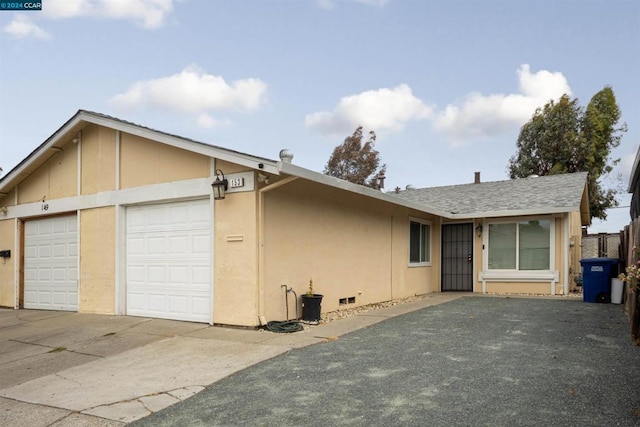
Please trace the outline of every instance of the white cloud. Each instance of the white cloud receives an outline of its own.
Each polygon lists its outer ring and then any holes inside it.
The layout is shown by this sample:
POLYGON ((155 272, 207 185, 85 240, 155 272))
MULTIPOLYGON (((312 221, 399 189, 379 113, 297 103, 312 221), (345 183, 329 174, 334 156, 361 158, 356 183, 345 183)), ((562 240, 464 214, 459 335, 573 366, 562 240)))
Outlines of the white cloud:
POLYGON ((51 35, 35 24, 26 15, 16 14, 11 22, 4 27, 3 26, 3 31, 12 37, 17 38, 21 38, 34 37, 40 39, 49 39, 51 35))
POLYGON ((200 127, 214 127, 226 123, 209 116, 207 112, 213 110, 239 110, 250 111, 259 108, 266 98, 266 91, 267 85, 259 79, 251 78, 227 83, 223 77, 207 74, 195 65, 190 65, 180 72, 171 76, 136 82, 125 92, 112 97, 110 102, 116 109, 127 110, 146 108, 198 115, 197 122, 200 127))
MULTIPOLYGON (((353 1, 367 5, 378 7, 382 7, 386 5, 389 0, 351 0, 353 1)), ((318 6, 323 9, 332 10, 335 6, 335 0, 317 0, 318 6)))
POLYGON ((501 94, 485 95, 474 93, 469 94, 461 105, 449 104, 443 111, 439 113, 434 122, 435 129, 449 135, 452 145, 462 145, 474 139, 485 139, 498 134, 515 125, 520 126, 530 119, 536 108, 544 106, 551 99, 557 99, 564 94, 571 95, 571 90, 566 79, 562 73, 542 70, 532 74, 529 65, 523 63, 517 72, 519 83, 519 93, 505 95, 501 94))
POLYGON ((402 130, 408 121, 426 119, 432 115, 432 108, 413 95, 410 87, 404 83, 392 89, 386 88, 368 91, 342 98, 334 110, 330 112, 319 112, 307 115, 305 119, 306 126, 327 135, 343 134, 352 130, 356 127, 360 126, 377 131, 387 130, 396 131, 402 130))
POLYGON ((196 122, 199 127, 209 129, 229 125, 229 120, 221 120, 217 119, 209 114, 205 113, 202 113, 197 117, 196 122))
POLYGON ((335 3, 331 0, 318 0, 318 4, 320 8, 324 9, 329 10, 333 9, 335 7, 335 3))
POLYGON ((356 0, 357 2, 365 4, 375 6, 382 7, 390 0, 356 0))
POLYGON ((132 20, 145 29, 152 29, 160 27, 164 22, 167 17, 173 10, 173 0, 47 0, 46 5, 43 9, 43 16, 54 19, 64 19, 80 17, 94 17, 99 18, 132 20))

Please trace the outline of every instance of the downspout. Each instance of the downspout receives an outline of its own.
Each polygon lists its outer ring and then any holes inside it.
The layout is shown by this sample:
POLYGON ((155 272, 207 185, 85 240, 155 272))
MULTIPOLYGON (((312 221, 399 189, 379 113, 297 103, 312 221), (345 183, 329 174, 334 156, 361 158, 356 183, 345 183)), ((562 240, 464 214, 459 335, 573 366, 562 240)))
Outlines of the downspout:
POLYGON ((288 184, 298 179, 298 177, 288 177, 259 189, 258 192, 258 232, 257 234, 259 239, 258 244, 258 315, 259 321, 262 326, 267 324, 266 318, 264 314, 265 310, 265 291, 264 266, 265 262, 264 257, 264 193, 288 184))
MULTIPOLYGON (((20 260, 22 256, 22 253, 20 244, 22 235, 21 230, 19 218, 16 216, 13 221, 14 221, 14 257, 13 261, 14 275, 14 309, 20 309, 20 260)), ((17 185, 16 187, 16 194, 17 192, 17 185)))
MULTIPOLYGON (((126 233, 122 209, 119 200, 114 204, 115 226, 115 246, 114 250, 115 278, 115 315, 126 315, 126 295, 125 290, 126 275, 122 267, 126 265, 125 254, 126 249, 124 243, 126 239, 126 233)), ((119 130, 116 130, 115 138, 114 142, 115 146, 114 183, 114 188, 117 193, 120 189, 120 166, 121 134, 119 130)))
POLYGON ((481 293, 486 295, 487 291, 487 282, 483 273, 488 269, 484 267, 488 265, 488 255, 485 249, 488 245, 488 238, 489 228, 488 224, 486 224, 484 218, 480 224, 483 228, 485 230, 482 234, 481 239, 481 262, 482 262, 480 274, 482 278, 482 286, 481 293))
MULTIPOLYGON (((20 309, 20 286, 21 282, 20 269, 21 266, 20 261, 22 258, 22 248, 21 244, 22 240, 22 225, 20 220, 17 215, 14 220, 14 247, 15 251, 14 262, 14 309, 20 309)), ((19 184, 15 185, 14 198, 14 206, 18 206, 18 200, 19 184)))
MULTIPOLYGON (((77 255, 76 264, 76 270, 77 272, 76 277, 77 301, 76 303, 79 311, 81 309, 80 304, 82 296, 80 287, 81 287, 80 279, 82 275, 81 255, 82 253, 82 231, 81 222, 82 210, 78 207, 75 212, 76 214, 77 239, 76 246, 77 255)), ((77 172, 76 195, 79 199, 82 195, 82 171, 83 173, 82 164, 82 131, 78 131, 77 136, 71 141, 76 145, 77 149, 76 161, 77 163, 76 168, 77 172)))
POLYGON ((564 217, 564 243, 563 241, 564 249, 563 248, 564 256, 564 272, 563 270, 564 282, 563 293, 565 296, 569 294, 570 267, 570 229, 569 231, 570 214, 566 213, 564 217))

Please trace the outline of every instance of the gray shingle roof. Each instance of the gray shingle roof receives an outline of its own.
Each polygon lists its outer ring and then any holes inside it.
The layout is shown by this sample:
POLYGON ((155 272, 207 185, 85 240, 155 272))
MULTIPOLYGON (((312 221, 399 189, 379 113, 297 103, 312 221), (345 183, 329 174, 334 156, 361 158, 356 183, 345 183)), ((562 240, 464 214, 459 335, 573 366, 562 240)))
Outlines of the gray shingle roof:
POLYGON ((587 178, 587 172, 564 174, 471 184, 405 190, 398 193, 390 193, 402 198, 456 215, 472 217, 504 216, 509 215, 579 211, 581 206, 587 178))

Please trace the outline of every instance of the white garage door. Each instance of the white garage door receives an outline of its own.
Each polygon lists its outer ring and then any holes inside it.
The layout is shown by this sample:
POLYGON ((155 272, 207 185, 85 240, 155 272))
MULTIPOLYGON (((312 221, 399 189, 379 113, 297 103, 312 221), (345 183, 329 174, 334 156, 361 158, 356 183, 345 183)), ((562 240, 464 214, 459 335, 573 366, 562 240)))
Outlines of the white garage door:
POLYGON ((77 247, 77 215, 68 215, 56 217, 26 221, 24 225, 25 236, 24 265, 24 308, 31 309, 40 309, 74 311, 78 310, 78 293, 77 270, 78 260, 77 247))
POLYGON ((203 200, 131 207, 127 208, 126 221, 126 264, 127 314, 141 316, 201 322, 209 322, 211 317, 212 295, 211 264, 211 213, 210 200, 203 200))

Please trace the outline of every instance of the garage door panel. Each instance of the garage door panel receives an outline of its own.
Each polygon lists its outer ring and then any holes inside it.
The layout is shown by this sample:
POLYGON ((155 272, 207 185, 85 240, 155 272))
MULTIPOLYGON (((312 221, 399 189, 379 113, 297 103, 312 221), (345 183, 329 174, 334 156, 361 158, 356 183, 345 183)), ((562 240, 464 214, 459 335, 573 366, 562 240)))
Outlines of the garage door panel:
MULTIPOLYGON (((37 257, 37 253, 38 249, 36 246, 30 245, 25 244, 25 259, 33 259, 37 257)), ((25 234, 25 240, 27 236, 25 234)))
POLYGON ((147 300, 147 293, 130 291, 127 295, 127 301, 129 314, 133 314, 136 312, 140 312, 145 310, 146 308, 145 304, 147 300))
POLYGON ((52 280, 59 283, 67 280, 69 271, 64 268, 54 268, 52 271, 52 280))
POLYGON ((169 312, 175 315, 180 315, 186 312, 189 308, 188 297, 179 295, 171 295, 168 299, 169 306, 168 309, 169 312))
POLYGON ((202 200, 149 206, 139 206, 127 208, 127 227, 127 314, 182 320, 209 322, 211 315, 211 209, 209 200, 202 200))
POLYGON ((24 308, 77 311, 78 302, 77 265, 77 218, 75 214, 57 217, 31 220, 25 222, 24 295, 24 308))
POLYGON ((156 266, 150 265, 147 270, 148 278, 148 282, 158 284, 164 284, 166 281, 166 270, 165 266, 156 266))
POLYGON ((207 286, 211 283, 210 268, 207 266, 199 266, 195 265, 192 270, 192 282, 194 285, 207 286))

